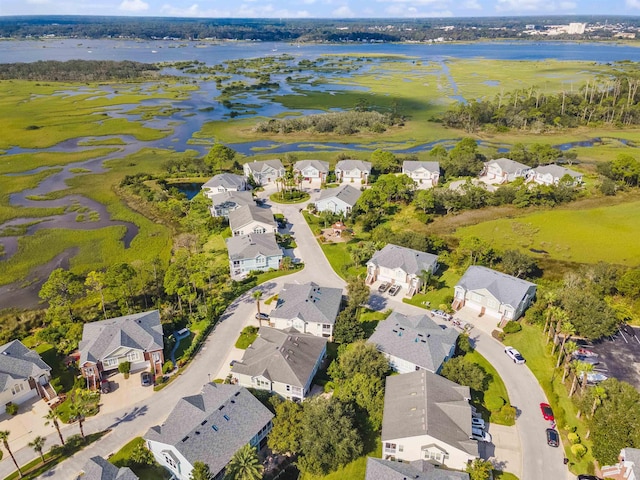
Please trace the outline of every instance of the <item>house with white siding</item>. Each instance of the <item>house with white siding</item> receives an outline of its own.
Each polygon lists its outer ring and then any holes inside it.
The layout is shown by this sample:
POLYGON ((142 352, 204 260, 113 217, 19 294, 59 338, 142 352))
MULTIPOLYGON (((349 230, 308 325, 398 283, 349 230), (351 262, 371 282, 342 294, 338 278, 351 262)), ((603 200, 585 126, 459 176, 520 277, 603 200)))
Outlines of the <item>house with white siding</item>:
POLYGON ((76 480, 138 480, 139 477, 128 467, 118 467, 103 458, 98 456, 94 456, 89 459, 82 469, 82 471, 76 480))
POLYGON ((247 190, 247 185, 246 180, 243 176, 229 173, 222 173, 214 176, 201 187, 205 195, 210 198, 219 193, 233 191, 242 191, 247 190))
POLYGON ((435 465, 426 460, 419 460, 408 462, 399 462, 377 458, 368 457, 366 467, 365 480, 406 480, 410 479, 423 480, 470 480, 469 473, 445 469, 435 465))
POLYGON ((329 170, 329 163, 324 161, 316 160, 302 160, 295 163, 293 169, 294 173, 300 175, 304 182, 313 183, 325 183, 329 170))
POLYGON ((425 189, 434 187, 438 184, 440 173, 440 167, 438 162, 428 161, 418 161, 404 160, 402 168, 402 173, 408 176, 415 181, 418 189, 425 189))
POLYGON ((516 320, 521 317, 534 299, 537 286, 533 283, 481 266, 470 266, 454 288, 454 298, 452 306, 456 311, 464 306, 477 311, 479 316, 487 315, 503 322, 511 320, 516 320))
POLYGON ((260 327, 257 338, 245 351, 241 361, 233 364, 231 371, 232 376, 235 382, 243 386, 276 393, 288 400, 302 401, 309 395, 313 378, 321 366, 326 354, 327 339, 309 334, 301 333, 293 328, 282 330, 269 327, 260 327))
POLYGON ((228 217, 230 212, 242 206, 249 205, 255 205, 255 201, 251 192, 247 191, 229 191, 227 192, 218 193, 210 197, 212 204, 210 208, 211 214, 214 217, 228 217))
POLYGON ((433 373, 439 373, 444 363, 454 355, 456 343, 459 334, 455 329, 441 326, 425 314, 408 316, 394 311, 388 318, 378 323, 374 332, 367 342, 373 344, 389 361, 391 368, 401 374, 422 370, 426 370, 433 373))
POLYGON ((303 284, 285 284, 279 295, 275 308, 270 312, 270 325, 279 329, 295 328, 297 331, 323 337, 332 338, 335 323, 342 301, 342 289, 338 288, 322 287, 313 282, 303 284))
POLYGON ((492 183, 506 183, 514 181, 517 178, 527 178, 531 171, 531 167, 515 161, 505 158, 498 158, 485 163, 484 172, 484 176, 492 183))
POLYGON ((318 212, 329 211, 335 214, 339 214, 348 215, 351 211, 360 197, 362 193, 359 189, 353 187, 347 184, 344 184, 336 188, 329 188, 322 190, 318 199, 315 203, 315 207, 318 212))
POLYGON ((542 185, 558 185, 565 176, 573 180, 569 183, 572 185, 580 185, 583 181, 583 176, 581 173, 553 164, 550 165, 540 166, 533 169, 531 178, 533 182, 542 185))
POLYGON ((604 478, 614 480, 640 480, 640 449, 627 447, 622 449, 619 455, 617 464, 609 466, 603 466, 601 469, 601 473, 604 478))
POLYGON ((49 383, 51 376, 51 367, 45 363, 37 352, 29 349, 17 339, 0 346, 0 405, 11 403, 18 405, 37 396, 49 401, 57 395, 49 383))
POLYGON ((472 408, 469 403, 470 397, 469 387, 459 385, 445 378, 425 370, 387 377, 386 382, 382 431, 382 459, 406 462, 422 460, 456 470, 465 470, 468 463, 479 457, 477 441, 470 439, 472 432, 472 408))
POLYGON ((256 161, 243 164, 243 171, 246 178, 252 177, 258 185, 264 185, 275 184, 276 180, 284 176, 285 174, 285 169, 282 163, 279 159, 272 159, 274 160, 256 161))
POLYGON ((336 181, 340 183, 351 183, 357 186, 362 184, 365 185, 368 183, 368 179, 371 173, 372 164, 370 162, 359 160, 348 159, 338 161, 335 168, 336 181))
POLYGON ((206 383, 200 394, 184 397, 180 399, 163 424, 151 427, 143 437, 155 460, 162 466, 177 480, 190 480, 194 462, 202 462, 208 465, 213 480, 221 480, 224 476, 226 466, 237 451, 248 443, 259 451, 266 446, 267 437, 272 428, 272 420, 274 416, 263 404, 246 389, 237 385, 206 383))
POLYGON ((253 205, 245 205, 231 211, 228 216, 231 230, 233 236, 238 236, 247 235, 253 233, 277 233, 277 224, 270 208, 264 208, 253 205))
POLYGON ((228 251, 230 270, 232 278, 240 278, 252 271, 266 271, 279 269, 283 254, 282 249, 278 246, 274 233, 254 234, 256 233, 245 235, 232 237, 225 240, 228 251))

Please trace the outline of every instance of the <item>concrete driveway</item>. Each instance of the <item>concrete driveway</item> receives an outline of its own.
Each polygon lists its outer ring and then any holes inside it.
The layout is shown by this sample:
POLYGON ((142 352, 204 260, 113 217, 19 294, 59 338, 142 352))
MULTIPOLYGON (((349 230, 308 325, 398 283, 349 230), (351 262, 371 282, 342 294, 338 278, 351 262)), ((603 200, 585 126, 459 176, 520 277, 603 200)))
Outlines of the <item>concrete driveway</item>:
POLYGON ((110 382, 111 392, 101 395, 100 400, 100 413, 97 415, 103 415, 119 411, 126 405, 139 403, 148 399, 154 394, 153 386, 141 386, 140 373, 146 370, 132 372, 127 380, 122 373, 118 373, 109 377, 110 382))

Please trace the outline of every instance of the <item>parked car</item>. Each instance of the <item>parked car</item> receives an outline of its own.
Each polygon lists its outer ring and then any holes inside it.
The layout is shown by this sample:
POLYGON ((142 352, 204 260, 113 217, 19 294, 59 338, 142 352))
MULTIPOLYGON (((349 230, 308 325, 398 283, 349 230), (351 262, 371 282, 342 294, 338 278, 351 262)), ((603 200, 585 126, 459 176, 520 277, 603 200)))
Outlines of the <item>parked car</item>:
POLYGON ((487 442, 491 442, 492 440, 491 434, 481 429, 472 427, 472 433, 470 437, 470 439, 487 442))
POLYGON ((146 371, 141 373, 141 385, 144 386, 150 386, 152 382, 151 378, 151 374, 148 372, 146 371))
POLYGON ((519 352, 514 348, 510 346, 506 346, 505 349, 505 353, 512 359, 514 363, 519 364, 524 364, 526 360, 525 360, 519 352))
MULTIPOLYGON (((608 379, 608 376, 602 373, 598 372, 588 372, 587 374, 586 372, 587 378, 587 383, 590 384, 597 384, 603 381, 608 379)), ((585 372, 581 372, 580 379, 582 379, 585 372)))
POLYGON ((453 316, 442 310, 437 310, 437 309, 431 311, 432 315, 443 319, 449 321, 453 318, 453 316))
POLYGON ((558 432, 554 429, 549 427, 546 431, 547 444, 552 447, 558 447, 559 445, 559 436, 558 432))
POLYGON ((554 421, 555 419, 552 409, 550 405, 546 403, 540 403, 540 408, 544 419, 548 421, 554 421))
POLYGON ((597 356, 593 356, 579 355, 574 354, 573 357, 576 360, 593 365, 597 365, 600 363, 598 358, 597 356))
POLYGON ((109 380, 105 379, 104 378, 101 382, 101 388, 100 386, 101 393, 105 394, 110 392, 111 390, 111 385, 109 380))
POLYGON ((379 293, 383 293, 387 291, 389 289, 390 285, 388 282, 384 282, 379 285, 378 290, 379 293))
POLYGON ((472 419, 472 428, 479 428, 484 430, 485 428, 485 422, 483 419, 474 417, 472 419))
POLYGON ((389 290, 389 295, 394 296, 399 292, 401 288, 400 285, 395 285, 394 283, 389 290))
POLYGON ((602 478, 594 475, 581 474, 576 478, 579 480, 603 480, 602 478))
POLYGON ((265 313, 256 313, 255 318, 256 320, 261 321, 269 321, 269 315, 265 313))

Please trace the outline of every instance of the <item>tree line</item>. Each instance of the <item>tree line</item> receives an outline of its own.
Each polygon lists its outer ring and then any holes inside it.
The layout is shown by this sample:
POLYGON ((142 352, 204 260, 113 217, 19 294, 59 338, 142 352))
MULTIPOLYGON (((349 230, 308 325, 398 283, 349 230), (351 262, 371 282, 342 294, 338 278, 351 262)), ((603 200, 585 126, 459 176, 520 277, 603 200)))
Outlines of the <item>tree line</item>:
POLYGON ((0 80, 15 80, 86 82, 122 80, 134 80, 150 76, 151 72, 158 71, 159 67, 155 65, 132 61, 84 60, 73 60, 63 61, 47 60, 28 63, 20 63, 0 64, 0 80))

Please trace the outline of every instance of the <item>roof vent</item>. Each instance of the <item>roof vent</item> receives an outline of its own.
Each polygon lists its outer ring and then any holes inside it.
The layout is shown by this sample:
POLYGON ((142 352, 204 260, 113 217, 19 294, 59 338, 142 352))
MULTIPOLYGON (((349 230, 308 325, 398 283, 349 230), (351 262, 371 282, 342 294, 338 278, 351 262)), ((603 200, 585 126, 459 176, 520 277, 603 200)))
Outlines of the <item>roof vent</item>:
POLYGON ((238 391, 233 395, 236 397, 240 395, 240 391, 238 391))
POLYGON ((196 435, 200 435, 200 431, 197 431, 196 429, 195 433, 196 435))
POLYGON ((220 411, 226 406, 222 405, 217 409, 220 411))
POLYGON ((189 439, 189 436, 185 436, 182 440, 182 442, 184 442, 189 439))
POLYGON ((223 414, 224 419, 227 421, 231 420, 230 419, 230 418, 229 416, 225 414, 224 416, 223 414))
POLYGON ((201 422, 201 425, 204 426, 207 422, 206 418, 205 420, 201 422))
POLYGON ((7 356, 11 354, 10 353, 6 351, 3 351, 2 354, 7 356))
POLYGON ((212 425, 212 429, 217 432, 218 430, 218 429, 217 425, 212 425))

